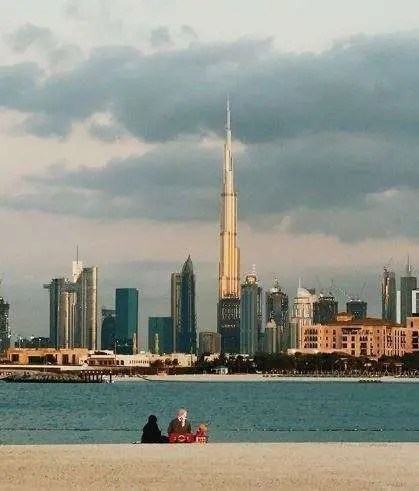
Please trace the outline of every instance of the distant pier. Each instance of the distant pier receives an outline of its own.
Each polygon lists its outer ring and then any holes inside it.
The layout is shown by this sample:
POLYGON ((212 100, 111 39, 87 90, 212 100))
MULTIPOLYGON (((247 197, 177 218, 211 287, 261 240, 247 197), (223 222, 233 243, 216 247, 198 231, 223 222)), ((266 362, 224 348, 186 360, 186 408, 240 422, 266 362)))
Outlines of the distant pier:
POLYGON ((57 373, 53 372, 18 372, 9 374, 2 378, 3 382, 14 383, 112 383, 112 371, 94 370, 82 370, 78 372, 57 373))

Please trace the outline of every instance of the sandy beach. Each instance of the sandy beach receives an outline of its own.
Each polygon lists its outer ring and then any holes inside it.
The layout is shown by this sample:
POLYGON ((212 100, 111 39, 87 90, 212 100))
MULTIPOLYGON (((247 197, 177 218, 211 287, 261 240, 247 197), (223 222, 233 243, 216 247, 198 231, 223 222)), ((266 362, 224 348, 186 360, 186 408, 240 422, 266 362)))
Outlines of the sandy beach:
POLYGON ((0 446, 1 490, 15 490, 111 489, 118 490, 191 490, 200 489, 235 490, 254 489, 315 490, 336 489, 340 490, 389 489, 419 489, 419 470, 417 463, 419 444, 396 443, 390 444, 334 444, 328 443, 278 444, 210 444, 204 445, 116 445, 0 446))

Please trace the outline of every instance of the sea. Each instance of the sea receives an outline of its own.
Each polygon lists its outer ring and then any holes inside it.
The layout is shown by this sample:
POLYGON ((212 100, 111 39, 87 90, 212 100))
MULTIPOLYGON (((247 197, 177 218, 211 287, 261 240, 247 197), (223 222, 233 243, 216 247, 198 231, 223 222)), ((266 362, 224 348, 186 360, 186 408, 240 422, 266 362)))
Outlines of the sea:
POLYGON ((210 442, 419 442, 419 383, 398 383, 364 384, 338 381, 328 382, 320 381, 215 382, 149 381, 140 379, 106 384, 25 384, 0 382, 0 444, 72 444, 95 443, 130 443, 140 440, 141 429, 150 414, 155 414, 163 433, 179 407, 187 407, 192 427, 204 422, 208 426, 210 442))

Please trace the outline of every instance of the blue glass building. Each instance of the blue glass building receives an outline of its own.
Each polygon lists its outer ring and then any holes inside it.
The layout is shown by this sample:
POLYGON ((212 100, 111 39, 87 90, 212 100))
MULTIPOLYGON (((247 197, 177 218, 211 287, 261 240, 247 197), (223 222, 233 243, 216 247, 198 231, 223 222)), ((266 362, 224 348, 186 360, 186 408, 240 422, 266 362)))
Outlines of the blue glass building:
POLYGON ((101 341, 101 349, 106 350, 115 350, 115 309, 107 309, 103 308, 102 311, 101 341))
POLYGON ((173 351, 173 321, 172 317, 149 317, 148 324, 148 347, 150 352, 155 354, 172 353, 173 351))
POLYGON ((195 290, 195 276, 193 270, 193 264, 189 255, 183 266, 180 276, 180 311, 179 330, 176 337, 176 351, 184 353, 196 353, 197 349, 196 319, 195 290))
POLYGON ((132 342, 134 335, 138 336, 139 297, 138 289, 134 288, 116 288, 115 303, 115 340, 117 348, 117 351, 121 353, 132 352, 132 342))

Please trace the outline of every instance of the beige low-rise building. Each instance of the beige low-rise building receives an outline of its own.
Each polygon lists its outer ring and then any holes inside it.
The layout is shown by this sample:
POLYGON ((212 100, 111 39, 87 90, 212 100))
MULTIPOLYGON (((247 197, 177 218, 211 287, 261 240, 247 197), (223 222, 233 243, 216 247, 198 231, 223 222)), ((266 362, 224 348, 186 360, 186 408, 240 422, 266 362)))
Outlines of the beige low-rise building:
POLYGON ((63 349, 47 348, 10 348, 7 352, 7 359, 10 364, 24 366, 56 366, 57 368, 61 366, 78 366, 104 368, 115 367, 148 367, 154 362, 159 361, 166 366, 190 367, 194 365, 197 359, 196 355, 181 353, 175 353, 164 355, 160 355, 147 352, 141 352, 137 354, 128 355, 122 354, 116 354, 110 350, 88 350, 84 348, 63 349))
POLYGON ((67 365, 78 366, 83 365, 87 358, 88 352, 86 348, 59 349, 51 348, 9 348, 7 351, 7 359, 11 364, 22 365, 67 365))
POLYGON ((102 351, 89 351, 86 362, 88 366, 103 367, 107 367, 111 366, 116 367, 149 367, 153 362, 160 361, 165 365, 170 366, 188 367, 193 366, 196 361, 196 356, 182 353, 175 353, 164 355, 160 355, 147 352, 141 352, 137 354, 129 355, 116 354, 112 351, 104 350, 102 351))
POLYGON ((402 356, 406 353, 419 351, 419 317, 411 317, 407 319, 407 325, 405 326, 380 319, 368 318, 361 320, 356 320, 349 314, 343 313, 338 315, 335 321, 325 325, 316 324, 302 327, 301 339, 296 351, 304 353, 327 353, 338 352, 357 357, 364 356, 377 358, 381 356, 402 356))

